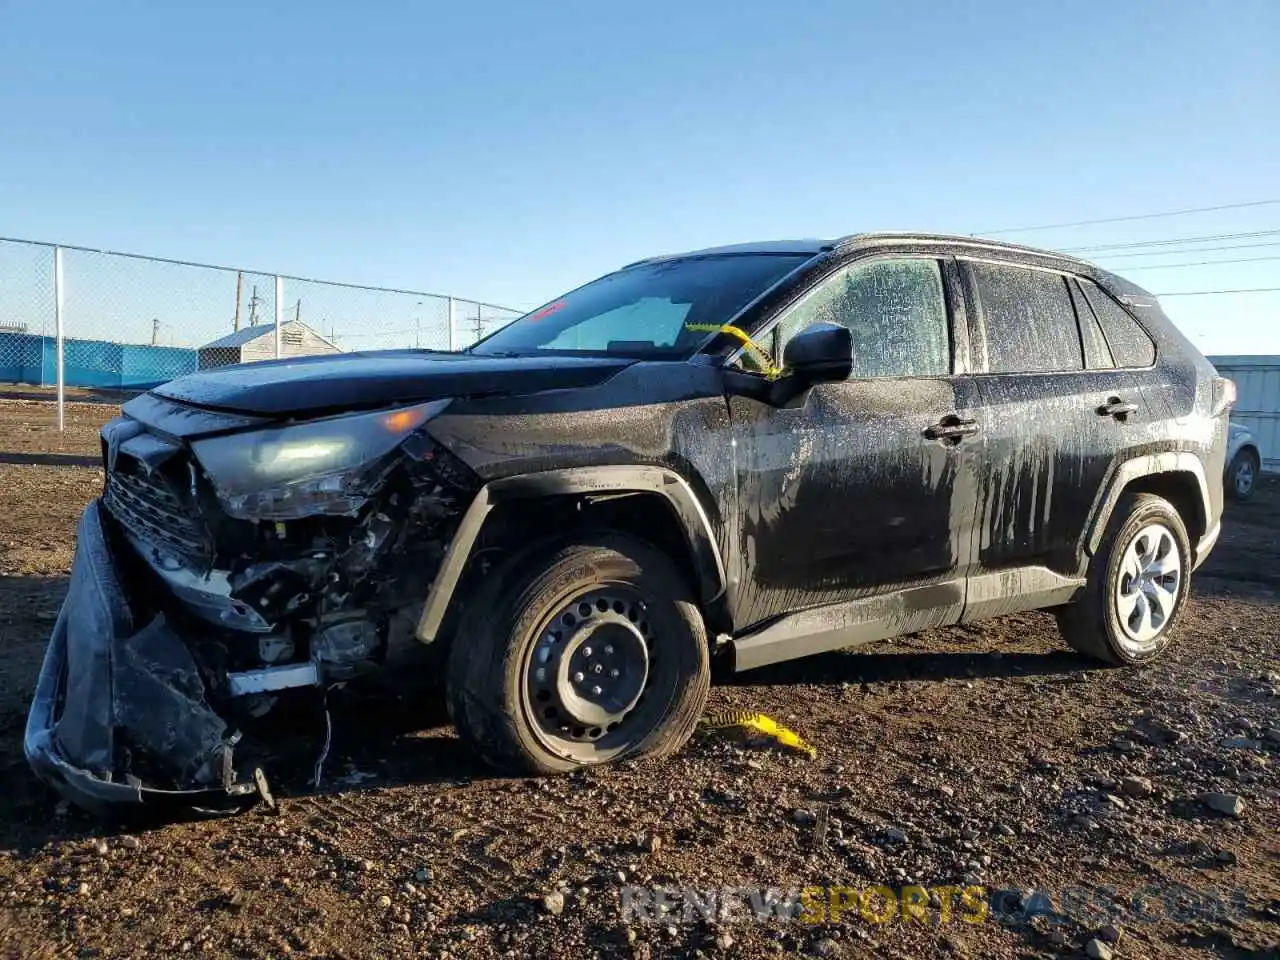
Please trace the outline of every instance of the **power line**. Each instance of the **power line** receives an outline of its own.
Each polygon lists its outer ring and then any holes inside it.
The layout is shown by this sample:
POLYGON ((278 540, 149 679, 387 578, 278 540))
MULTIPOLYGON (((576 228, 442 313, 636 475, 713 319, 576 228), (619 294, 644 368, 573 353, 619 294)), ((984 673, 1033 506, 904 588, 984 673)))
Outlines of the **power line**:
POLYGON ((1090 220, 983 231, 976 235, 992 235, 1028 232, 1115 223, 1136 221, 1227 210, 1248 208, 1278 204, 1280 199, 1268 199, 1255 201, 1167 211, 1136 215, 1094 219, 1090 220))
POLYGON ((1241 294, 1275 292, 1280 292, 1280 287, 1266 287, 1262 288, 1223 289, 1219 290, 1185 291, 1155 294, 1154 296, 1161 297, 1192 296, 1199 296, 1233 294, 1241 294))
MULTIPOLYGON (((1267 248, 1280 246, 1280 241, 1263 242, 1222 246, 1196 247, 1180 249, 1173 252, 1177 254, 1191 254, 1261 248, 1267 248)), ((1169 255, 1170 251, 1157 250, 1143 252, 1111 254, 1106 254, 1094 259, 1107 260, 1169 255)))
POLYGON ((1115 244, 1106 244, 1073 248, 1065 248, 1062 252, 1073 253, 1156 246, 1169 246, 1190 243, 1223 240, 1251 238, 1280 235, 1280 229, 1214 235, 1206 235, 1191 237, 1139 242, 1131 242, 1115 244))
POLYGON ((1122 268, 1127 272, 1158 269, 1168 269, 1207 266, 1212 265, 1247 263, 1280 260, 1280 255, 1268 256, 1185 262, 1169 264, 1147 264, 1122 268))

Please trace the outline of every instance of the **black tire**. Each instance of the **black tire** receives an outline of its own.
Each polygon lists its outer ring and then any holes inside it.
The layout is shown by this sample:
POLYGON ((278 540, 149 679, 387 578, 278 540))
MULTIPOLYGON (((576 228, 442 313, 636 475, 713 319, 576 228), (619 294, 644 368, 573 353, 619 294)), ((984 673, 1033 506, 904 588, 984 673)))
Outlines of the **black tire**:
POLYGON ((1226 473, 1224 486, 1228 496, 1237 501, 1244 502, 1253 497, 1261 464, 1257 451, 1247 447, 1238 451, 1232 460, 1226 473))
MULTIPOLYGON (((1057 612, 1060 631, 1069 645, 1082 654, 1112 665, 1133 665, 1152 661, 1167 647, 1189 591, 1191 568, 1191 549, 1185 526, 1176 509, 1165 499, 1150 493, 1130 493, 1123 496, 1113 512, 1106 532, 1090 563, 1086 586, 1077 598, 1057 612), (1179 572, 1175 589, 1161 595, 1172 595, 1171 610, 1166 612, 1155 634, 1146 640, 1137 639, 1120 614, 1118 592, 1142 592, 1125 569, 1126 552, 1140 534, 1154 525, 1166 530, 1178 555, 1179 572), (1134 587, 1125 591, 1126 584, 1134 587)), ((1155 618, 1148 612, 1145 626, 1150 628, 1155 618)), ((1140 598, 1148 610, 1150 601, 1140 598)), ((1160 586, 1167 588, 1167 579, 1160 586)))
POLYGON ((709 688, 709 663, 705 628, 691 590, 676 564, 653 546, 628 536, 604 532, 515 556, 493 572, 469 599, 452 646, 447 677, 449 710, 460 736, 490 764, 516 773, 554 774, 616 760, 661 757, 675 752, 689 739, 702 713, 709 688), (601 686, 582 687, 582 664, 598 673, 605 654, 614 686, 597 699, 601 686), (589 728, 581 717, 594 709, 621 719, 589 728), (555 678, 541 680, 540 664, 555 678))

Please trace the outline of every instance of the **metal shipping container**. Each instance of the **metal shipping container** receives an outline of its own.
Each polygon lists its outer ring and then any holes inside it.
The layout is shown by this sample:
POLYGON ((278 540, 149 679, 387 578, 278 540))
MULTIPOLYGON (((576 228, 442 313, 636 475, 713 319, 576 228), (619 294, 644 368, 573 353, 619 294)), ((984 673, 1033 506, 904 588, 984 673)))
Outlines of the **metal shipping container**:
POLYGON ((1238 398, 1230 419, 1247 427, 1253 434, 1262 456, 1262 470, 1269 472, 1280 472, 1280 355, 1241 355, 1237 356, 1209 356, 1209 360, 1223 376, 1230 377, 1237 384, 1238 398))

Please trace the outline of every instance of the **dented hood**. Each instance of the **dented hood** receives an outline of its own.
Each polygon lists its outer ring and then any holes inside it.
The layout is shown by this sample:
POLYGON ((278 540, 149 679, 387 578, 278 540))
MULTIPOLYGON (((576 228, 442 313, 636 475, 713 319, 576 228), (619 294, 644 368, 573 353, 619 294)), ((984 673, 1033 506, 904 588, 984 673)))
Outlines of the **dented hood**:
POLYGON ((216 368, 179 378, 153 390, 156 395, 190 404, 241 413, 267 415, 320 413, 397 402, 411 402, 450 397, 505 396, 596 385, 636 361, 624 358, 553 355, 506 357, 410 350, 397 350, 283 359, 216 368))

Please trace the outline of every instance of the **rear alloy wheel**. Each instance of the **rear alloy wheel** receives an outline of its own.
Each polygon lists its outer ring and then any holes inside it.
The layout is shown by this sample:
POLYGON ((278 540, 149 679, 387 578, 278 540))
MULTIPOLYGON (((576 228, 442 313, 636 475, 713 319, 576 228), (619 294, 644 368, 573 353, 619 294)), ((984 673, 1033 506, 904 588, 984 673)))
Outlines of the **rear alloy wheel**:
POLYGON ((1181 592, 1182 565, 1175 536, 1169 528, 1158 522, 1142 527, 1130 541, 1124 553, 1119 574, 1115 579, 1114 600, 1119 624, 1126 640, 1137 648, 1150 644, 1164 629, 1175 611, 1181 592))
POLYGON ((601 534, 560 548, 518 556, 493 573, 472 598, 451 650, 448 702, 460 735, 496 766, 536 773, 555 773, 618 759, 665 755, 679 748, 691 735, 705 702, 710 678, 705 630, 688 586, 674 562, 648 544, 618 534, 601 534))
POLYGON ((1227 472, 1227 491, 1236 501, 1247 501, 1253 496, 1260 467, 1258 455, 1252 449, 1239 450, 1233 458, 1227 472))
POLYGON ((1151 493, 1127 494, 1116 507, 1104 537, 1090 563, 1087 585, 1078 597, 1059 611, 1058 618, 1063 636, 1074 649, 1111 664, 1136 664, 1153 660, 1170 643, 1172 629, 1188 594, 1191 563, 1189 540, 1181 518, 1171 503, 1151 493))

